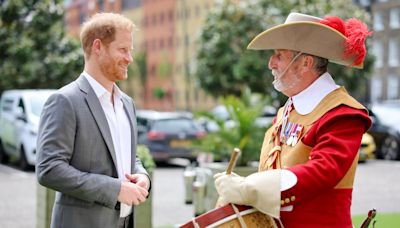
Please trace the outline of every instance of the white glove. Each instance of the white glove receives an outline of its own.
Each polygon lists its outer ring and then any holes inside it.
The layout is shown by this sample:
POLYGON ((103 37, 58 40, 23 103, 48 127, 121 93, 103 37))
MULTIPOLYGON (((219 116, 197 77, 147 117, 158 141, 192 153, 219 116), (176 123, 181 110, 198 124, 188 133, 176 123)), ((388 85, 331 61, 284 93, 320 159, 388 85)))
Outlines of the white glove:
POLYGON ((280 191, 280 181, 281 177, 280 170, 272 170, 252 174, 247 177, 244 177, 233 174, 228 175, 224 173, 219 173, 214 176, 216 188, 221 198, 221 201, 225 203, 232 203, 242 205, 248 205, 253 207, 264 213, 274 217, 279 218, 280 210, 280 200, 281 196, 280 191))
POLYGON ((221 200, 220 198, 219 204, 235 203, 235 204, 244 205, 249 205, 249 198, 246 194, 246 192, 243 188, 244 184, 244 177, 238 175, 233 173, 228 175, 224 172, 225 173, 218 173, 214 176, 215 180, 215 184, 217 191, 220 196, 221 200))

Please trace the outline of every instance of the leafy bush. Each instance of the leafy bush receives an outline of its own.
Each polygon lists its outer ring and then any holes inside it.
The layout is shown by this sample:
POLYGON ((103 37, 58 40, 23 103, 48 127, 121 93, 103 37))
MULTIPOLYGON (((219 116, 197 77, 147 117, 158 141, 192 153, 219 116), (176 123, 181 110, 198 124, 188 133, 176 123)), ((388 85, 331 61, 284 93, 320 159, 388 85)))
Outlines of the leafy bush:
POLYGON ((217 160, 228 160, 232 150, 236 147, 240 149, 242 153, 238 160, 238 165, 247 165, 250 161, 254 161, 258 160, 264 136, 265 128, 261 128, 255 125, 255 121, 261 114, 264 102, 257 102, 255 105, 250 102, 251 93, 245 92, 241 98, 233 96, 228 96, 221 101, 228 111, 230 120, 232 120, 234 124, 228 125, 225 119, 223 120, 212 114, 203 114, 203 116, 217 123, 219 127, 218 131, 208 134, 196 144, 197 149, 213 154, 217 160))
POLYGON ((146 145, 139 145, 138 144, 136 153, 137 155, 140 159, 144 167, 150 174, 151 171, 152 173, 156 166, 153 157, 152 157, 148 148, 146 145))

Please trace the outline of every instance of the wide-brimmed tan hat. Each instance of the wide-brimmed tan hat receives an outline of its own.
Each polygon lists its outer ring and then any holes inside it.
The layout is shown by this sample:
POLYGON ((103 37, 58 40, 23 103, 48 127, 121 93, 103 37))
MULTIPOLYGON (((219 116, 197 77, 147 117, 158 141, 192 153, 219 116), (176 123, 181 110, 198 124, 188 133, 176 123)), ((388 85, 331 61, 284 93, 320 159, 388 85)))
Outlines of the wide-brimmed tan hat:
POLYGON ((352 18, 345 22, 337 17, 326 17, 324 19, 300 13, 290 13, 284 24, 278 25, 266 30, 255 37, 250 43, 247 48, 257 50, 282 49, 297 51, 325 58, 332 62, 343 65, 359 68, 363 68, 363 61, 366 55, 365 40, 367 36, 371 35, 366 25, 357 19, 352 18))

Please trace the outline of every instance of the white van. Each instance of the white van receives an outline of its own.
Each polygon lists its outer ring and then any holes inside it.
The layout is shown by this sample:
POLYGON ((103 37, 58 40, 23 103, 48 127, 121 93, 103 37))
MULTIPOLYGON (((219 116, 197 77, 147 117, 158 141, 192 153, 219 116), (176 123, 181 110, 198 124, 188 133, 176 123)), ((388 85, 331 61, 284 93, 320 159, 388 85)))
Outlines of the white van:
POLYGON ((50 95, 57 90, 7 90, 2 93, 0 101, 0 162, 5 163, 11 158, 17 160, 21 169, 26 169, 31 166, 35 166, 36 154, 36 141, 40 116, 44 103, 50 95))

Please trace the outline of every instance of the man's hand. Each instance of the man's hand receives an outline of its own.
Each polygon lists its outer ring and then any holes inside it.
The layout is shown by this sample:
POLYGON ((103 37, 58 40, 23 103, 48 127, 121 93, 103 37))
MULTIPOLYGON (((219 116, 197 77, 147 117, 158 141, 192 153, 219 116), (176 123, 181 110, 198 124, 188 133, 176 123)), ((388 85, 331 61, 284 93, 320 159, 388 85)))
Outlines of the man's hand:
POLYGON ((135 183, 130 182, 126 181, 121 183, 121 188, 118 197, 118 201, 122 203, 124 203, 128 205, 138 205, 141 203, 145 202, 146 198, 148 194, 148 191, 144 188, 135 183))
POLYGON ((144 174, 125 174, 125 176, 130 182, 134 183, 147 190, 149 189, 150 185, 150 181, 148 176, 144 174))
POLYGON ((219 194, 221 198, 218 206, 221 206, 221 204, 232 203, 243 205, 250 205, 250 197, 247 196, 244 182, 245 178, 233 173, 228 175, 225 173, 218 173, 214 175, 216 189, 219 194))

